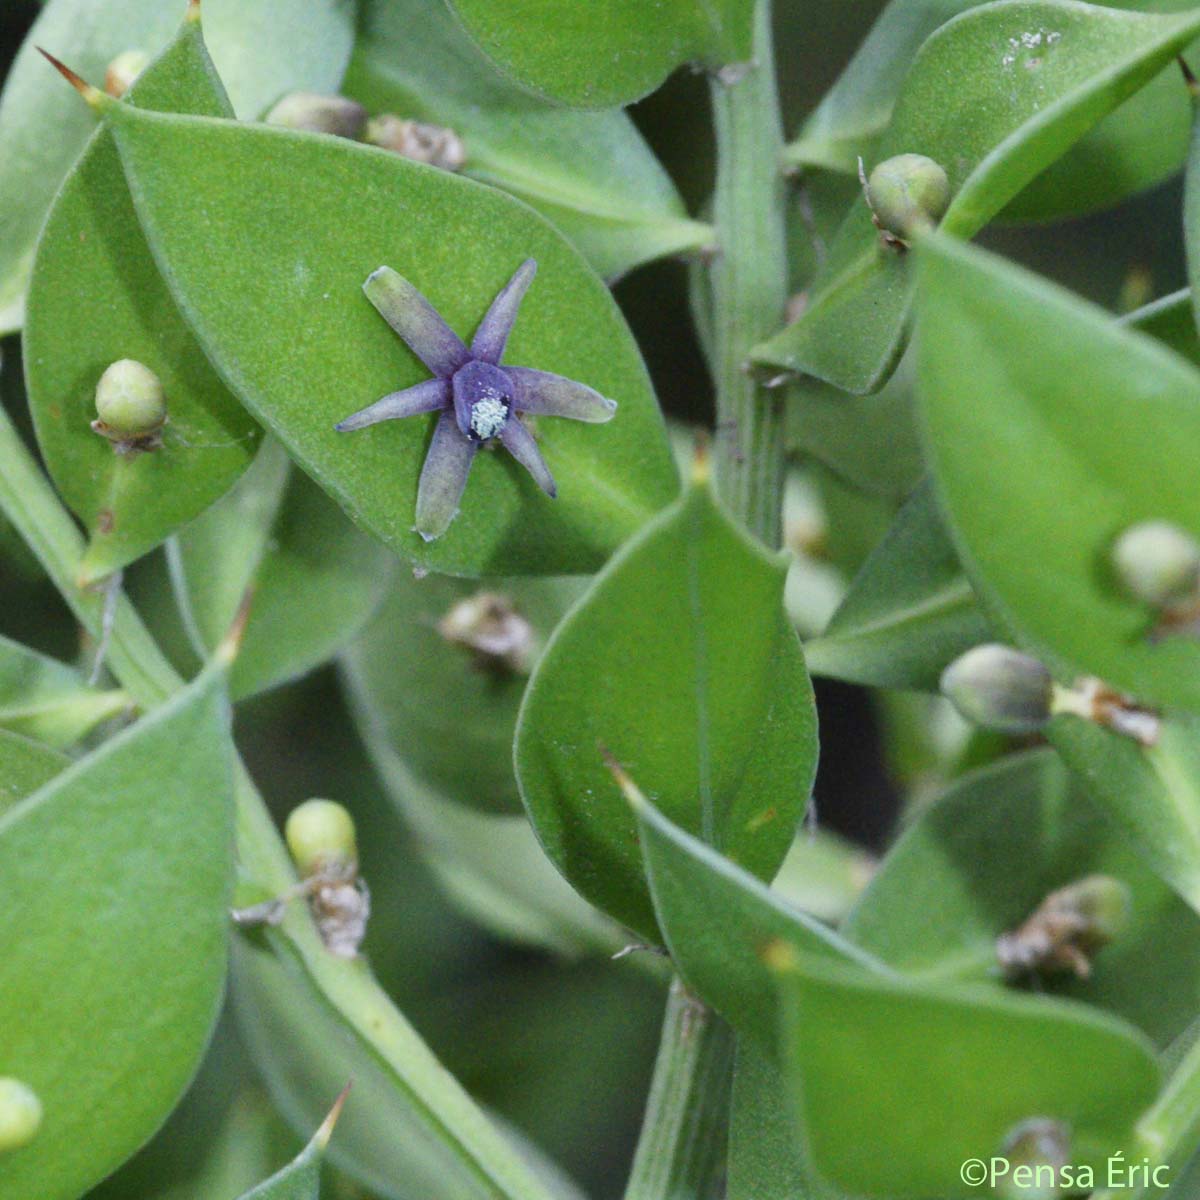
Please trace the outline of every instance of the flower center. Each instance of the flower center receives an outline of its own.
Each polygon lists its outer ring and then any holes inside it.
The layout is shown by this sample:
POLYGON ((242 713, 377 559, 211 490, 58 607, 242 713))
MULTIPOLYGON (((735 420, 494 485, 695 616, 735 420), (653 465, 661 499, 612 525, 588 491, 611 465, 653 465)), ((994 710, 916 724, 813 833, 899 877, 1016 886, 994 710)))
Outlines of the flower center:
POLYGON ((466 364, 455 373, 452 384, 456 421, 461 432, 473 441, 486 442, 498 436, 504 431, 513 408, 513 382, 502 369, 480 360, 474 360, 466 364))

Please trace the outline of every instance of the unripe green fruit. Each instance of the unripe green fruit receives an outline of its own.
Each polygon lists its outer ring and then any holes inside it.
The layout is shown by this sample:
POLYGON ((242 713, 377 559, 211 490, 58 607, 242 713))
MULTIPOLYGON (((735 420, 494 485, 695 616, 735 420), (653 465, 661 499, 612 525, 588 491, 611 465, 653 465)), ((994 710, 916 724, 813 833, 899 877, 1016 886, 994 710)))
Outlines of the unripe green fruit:
POLYGON ((305 877, 324 872, 344 873, 353 867, 357 860, 356 835, 353 819, 343 805, 325 799, 310 799, 297 807, 288 816, 285 827, 286 842, 299 871, 305 877))
POLYGON ((284 96, 270 111, 265 118, 266 123, 291 129, 328 134, 356 140, 361 137, 366 126, 368 114, 363 106, 342 96, 330 96, 307 92, 295 92, 284 96))
POLYGON ((23 1082, 10 1077, 0 1077, 0 1153, 17 1150, 29 1144, 36 1135, 41 1125, 43 1113, 41 1102, 35 1092, 23 1082))
POLYGON ((106 93, 116 98, 121 98, 136 79, 149 64, 151 58, 144 51, 133 49, 118 54, 109 64, 105 73, 104 88, 106 93))
POLYGON ((1054 685, 1052 677, 1044 665, 1036 659, 1003 645, 985 644, 969 651, 948 666, 941 677, 940 690, 969 722, 981 727, 1014 734, 1034 732, 1043 727, 1050 717, 1054 685))
POLYGON ((1113 565, 1124 586, 1133 597, 1157 608, 1168 608, 1190 600, 1200 600, 1200 544, 1183 529, 1167 521, 1153 520, 1131 526, 1118 537, 1112 548, 1113 565))
POLYGON ((154 434, 166 420, 166 404, 161 381, 149 368, 134 360, 122 359, 109 366, 99 380, 95 395, 97 417, 104 428, 98 431, 109 437, 135 439, 154 434))
POLYGON ((934 226, 946 212, 951 198, 950 184, 945 170, 932 159, 920 154, 902 154, 882 161, 873 169, 867 183, 867 197, 877 223, 885 231, 905 241, 934 226))

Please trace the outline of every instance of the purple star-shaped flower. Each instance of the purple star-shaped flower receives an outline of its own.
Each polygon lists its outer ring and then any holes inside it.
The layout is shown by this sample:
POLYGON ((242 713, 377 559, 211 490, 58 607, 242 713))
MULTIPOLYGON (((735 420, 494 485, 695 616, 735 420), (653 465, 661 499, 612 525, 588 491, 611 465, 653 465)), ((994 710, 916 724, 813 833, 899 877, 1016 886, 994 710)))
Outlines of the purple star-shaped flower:
POLYGON ((595 423, 609 421, 616 411, 616 403, 583 384, 555 374, 529 368, 499 365, 522 300, 537 271, 534 259, 525 261, 493 301, 468 348, 413 285, 387 266, 376 269, 363 285, 365 294, 388 323, 436 377, 389 395, 337 424, 338 432, 358 430, 382 421, 436 411, 440 414, 419 480, 415 528, 427 542, 443 534, 456 515, 476 450, 498 439, 552 499, 556 494, 556 486, 533 436, 518 414, 564 417, 595 423))

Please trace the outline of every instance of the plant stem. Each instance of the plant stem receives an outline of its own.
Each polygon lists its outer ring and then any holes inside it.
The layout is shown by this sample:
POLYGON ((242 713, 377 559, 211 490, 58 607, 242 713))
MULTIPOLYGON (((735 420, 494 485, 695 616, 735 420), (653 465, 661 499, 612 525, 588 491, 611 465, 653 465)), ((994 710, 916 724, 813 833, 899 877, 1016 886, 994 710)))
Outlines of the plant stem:
POLYGON ((1200 1139, 1200 1036, 1177 1064, 1166 1086, 1156 1102, 1140 1119, 1136 1128, 1137 1148, 1155 1162, 1178 1164, 1177 1159, 1181 1152, 1191 1153, 1200 1139))
MULTIPOLYGON (((714 203, 717 249, 711 265, 712 358, 717 400, 716 487, 726 506, 771 548, 781 544, 784 451, 782 396, 763 387, 747 369, 749 350, 782 323, 787 291, 784 181, 780 167, 783 143, 774 70, 769 0, 760 0, 756 7, 753 61, 713 76, 710 83, 717 145, 717 174, 714 203)), ((676 978, 670 989, 652 1087, 625 1200, 700 1200, 716 1193, 723 1179, 733 1047, 733 1032, 676 978)))
POLYGON ((717 173, 714 207, 717 249, 711 266, 713 353, 717 406, 716 487, 729 508, 770 547, 780 545, 784 463, 783 396, 779 390, 765 388, 749 369, 749 349, 782 325, 787 295, 785 211, 786 185, 781 169, 783 142, 773 58, 769 0, 760 0, 756 12, 754 60, 730 82, 729 71, 713 76, 710 83, 717 145, 717 173))
POLYGON ((649 1099, 625 1200, 700 1200, 720 1194, 726 1146, 726 1120, 734 1043, 728 1027, 676 978, 670 987, 659 1049, 649 1099))
MULTIPOLYGON (((492 1196, 499 1200, 550 1200, 550 1192, 439 1063, 377 983, 363 962, 341 960, 326 951, 304 905, 289 905, 283 923, 265 934, 274 952, 298 963, 306 982, 345 1022, 348 1036, 358 1038, 401 1093, 477 1185, 470 1193, 492 1196)), ((83 627, 99 638, 104 606, 103 595, 81 588, 76 581, 85 546, 81 534, 15 430, 8 415, 0 407, 0 508, 23 536, 83 627)), ((235 767, 236 841, 240 878, 266 896, 283 894, 296 880, 291 861, 263 799, 240 760, 235 767)), ((119 597, 108 653, 109 665, 126 690, 142 710, 151 709, 184 686, 126 597, 119 597)))

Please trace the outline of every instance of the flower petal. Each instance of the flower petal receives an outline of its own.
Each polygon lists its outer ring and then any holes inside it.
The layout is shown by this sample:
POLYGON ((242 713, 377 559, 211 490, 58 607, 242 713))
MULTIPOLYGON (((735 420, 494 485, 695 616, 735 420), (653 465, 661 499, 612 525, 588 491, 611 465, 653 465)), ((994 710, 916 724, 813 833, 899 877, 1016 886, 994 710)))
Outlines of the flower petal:
POLYGON ((347 417, 335 426, 336 431, 343 432, 361 429, 383 421, 411 416, 436 410, 448 406, 450 399, 450 385, 445 379, 435 378, 406 389, 389 394, 371 405, 347 417))
POLYGON ((555 498, 557 494, 555 482, 544 460, 533 436, 519 418, 514 416, 508 422, 500 436, 501 441, 512 456, 527 469, 537 483, 548 496, 555 498))
POLYGON ((564 417, 592 423, 602 423, 611 419, 616 412, 617 404, 586 385, 556 374, 523 367, 504 367, 505 371, 512 381, 515 389, 514 405, 517 410, 537 415, 564 417))
POLYGON ((498 293, 477 329, 471 345, 471 356, 493 364, 499 363, 518 313, 519 306, 537 271, 537 262, 533 259, 527 259, 516 271, 507 285, 498 293))
POLYGON ((457 513, 477 446, 459 431, 453 410, 445 410, 439 418, 419 480, 415 529, 427 543, 444 533, 457 513))
POLYGON ((389 267, 383 266, 372 273, 363 285, 364 293, 388 323, 430 370, 439 376, 448 377, 469 359, 466 345, 449 327, 426 298, 409 282, 389 267))

